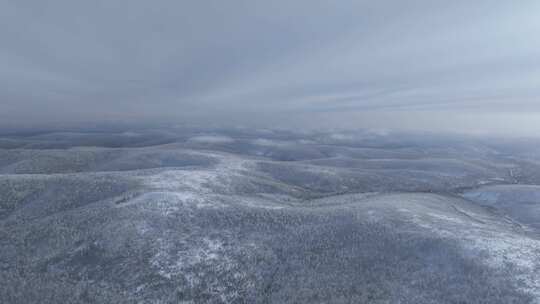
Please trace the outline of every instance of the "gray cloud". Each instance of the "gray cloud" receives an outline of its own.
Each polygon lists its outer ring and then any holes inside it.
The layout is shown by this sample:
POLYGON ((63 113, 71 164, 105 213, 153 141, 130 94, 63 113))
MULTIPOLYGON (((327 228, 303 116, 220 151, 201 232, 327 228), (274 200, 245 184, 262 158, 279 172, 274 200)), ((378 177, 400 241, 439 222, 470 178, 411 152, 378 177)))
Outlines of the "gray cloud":
POLYGON ((540 113, 540 5, 537 1, 357 1, 174 1, 170 0, 64 1, 59 0, 41 1, 18 0, 0 2, 0 120, 40 122, 111 119, 128 120, 211 120, 219 122, 274 124, 294 120, 307 127, 321 125, 338 126, 348 119, 347 127, 438 129, 463 131, 472 130, 501 132, 497 126, 502 119, 508 122, 520 121, 514 132, 538 133, 540 124, 529 118, 540 113), (451 121, 461 121, 470 116, 469 122, 454 127, 451 121), (448 123, 438 124, 443 116, 448 123))

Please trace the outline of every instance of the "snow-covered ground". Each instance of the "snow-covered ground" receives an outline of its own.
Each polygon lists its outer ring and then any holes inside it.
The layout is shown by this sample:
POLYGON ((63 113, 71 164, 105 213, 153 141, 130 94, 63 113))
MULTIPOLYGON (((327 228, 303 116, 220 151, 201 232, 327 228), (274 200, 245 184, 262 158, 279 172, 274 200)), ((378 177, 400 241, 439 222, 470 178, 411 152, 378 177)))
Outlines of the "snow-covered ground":
POLYGON ((0 140, 6 147, 0 149, 0 286, 0 303, 47 303, 75 301, 93 303, 495 303, 540 303, 540 176, 533 164, 508 147, 485 145, 463 139, 432 143, 391 134, 317 133, 296 134, 278 131, 234 130, 224 134, 214 131, 177 134, 175 130, 140 130, 106 134, 86 134, 66 132, 0 140))

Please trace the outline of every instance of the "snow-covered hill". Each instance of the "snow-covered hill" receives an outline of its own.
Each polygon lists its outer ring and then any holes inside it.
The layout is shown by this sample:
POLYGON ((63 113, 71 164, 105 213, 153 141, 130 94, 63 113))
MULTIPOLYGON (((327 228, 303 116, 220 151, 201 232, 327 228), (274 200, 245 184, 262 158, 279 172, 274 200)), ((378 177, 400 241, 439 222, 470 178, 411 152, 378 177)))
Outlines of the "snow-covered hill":
POLYGON ((540 240, 536 225, 540 220, 537 204, 539 186, 519 184, 522 172, 532 173, 521 167, 525 160, 498 147, 463 140, 449 139, 446 146, 400 136, 345 138, 320 134, 294 134, 267 131, 183 132, 174 129, 103 134, 104 144, 98 145, 101 136, 60 133, 4 138, 11 144, 0 151, 0 302, 10 303, 540 303, 540 240), (132 143, 119 148, 111 146, 110 137, 132 143), (47 149, 35 149, 31 142, 53 141, 47 149), (54 146, 54 141, 64 142, 66 150, 54 146), (158 144, 149 144, 148 132, 158 144), (15 142, 28 148, 13 148, 15 142))

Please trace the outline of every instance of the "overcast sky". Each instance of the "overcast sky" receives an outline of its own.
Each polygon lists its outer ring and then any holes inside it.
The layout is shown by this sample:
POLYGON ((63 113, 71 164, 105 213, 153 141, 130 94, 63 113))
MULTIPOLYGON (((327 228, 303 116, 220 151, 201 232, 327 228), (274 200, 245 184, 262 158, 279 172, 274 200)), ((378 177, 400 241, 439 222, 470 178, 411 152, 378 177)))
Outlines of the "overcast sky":
POLYGON ((0 120, 17 124, 30 123, 90 121, 94 120, 206 122, 232 124, 330 128, 420 129, 484 133, 540 134, 540 0, 494 1, 383 0, 363 1, 274 0, 270 1, 134 0, 79 1, 75 0, 0 0, 0 120))

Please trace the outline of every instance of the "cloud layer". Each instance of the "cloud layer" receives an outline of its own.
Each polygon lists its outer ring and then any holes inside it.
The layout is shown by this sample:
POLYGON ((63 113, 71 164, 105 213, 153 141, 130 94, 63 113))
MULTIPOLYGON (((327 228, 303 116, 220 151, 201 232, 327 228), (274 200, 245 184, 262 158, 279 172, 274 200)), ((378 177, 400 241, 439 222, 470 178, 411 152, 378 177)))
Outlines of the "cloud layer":
POLYGON ((535 123, 540 106, 540 2, 531 0, 517 2, 501 1, 317 1, 183 1, 161 0, 73 1, 55 0, 38 2, 21 0, 0 2, 0 84, 0 120, 17 122, 26 121, 36 122, 94 120, 101 119, 203 121, 248 124, 287 124, 291 121, 303 126, 402 128, 495 131, 501 120, 522 122, 511 131, 523 133, 529 130, 540 131, 540 123, 535 123), (460 120, 465 127, 451 123, 460 120))

